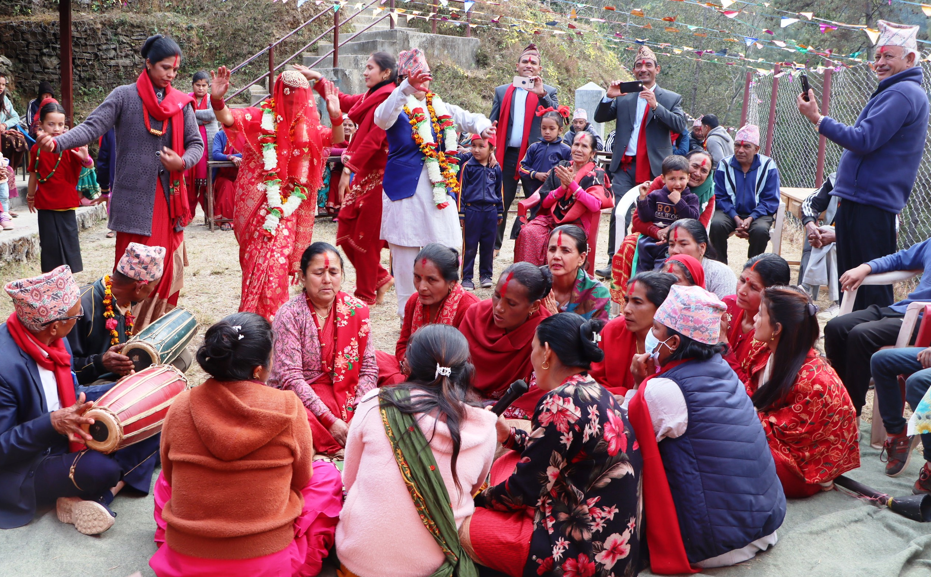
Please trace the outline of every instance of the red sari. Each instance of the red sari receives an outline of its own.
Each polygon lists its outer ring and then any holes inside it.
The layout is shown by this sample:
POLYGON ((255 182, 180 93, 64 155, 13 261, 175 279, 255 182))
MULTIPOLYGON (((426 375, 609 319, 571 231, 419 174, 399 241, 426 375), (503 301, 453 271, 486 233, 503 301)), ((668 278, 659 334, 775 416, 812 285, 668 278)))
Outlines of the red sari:
MULTIPOLYGON (((382 210, 382 179, 387 159, 388 149, 386 132, 374 124, 374 112, 378 105, 385 101, 396 86, 392 83, 387 84, 360 95, 339 94, 341 110, 348 110, 348 116, 358 127, 346 150, 349 160, 344 165, 355 174, 339 210, 336 244, 341 247, 356 270, 356 297, 370 305, 375 303, 377 290, 393 279, 381 263, 381 251, 385 243, 380 238, 382 210)), ((331 179, 339 182, 339 175, 334 174, 331 179)))
POLYGON ((229 138, 234 140, 241 134, 244 139, 243 159, 235 185, 234 230, 240 245, 240 262, 243 274, 240 312, 253 312, 272 319, 280 306, 289 299, 289 275, 300 272, 300 259, 304 249, 311 243, 316 209, 316 194, 322 185, 322 174, 325 167, 325 148, 331 145, 331 130, 321 125, 310 89, 287 86, 279 75, 274 92, 274 114, 278 119, 276 132, 270 133, 261 129, 262 108, 233 109, 234 125, 227 128, 229 138), (262 143, 260 139, 276 143, 278 163, 274 173, 281 182, 281 194, 286 199, 296 185, 303 187, 307 196, 294 213, 281 219, 273 233, 263 228, 269 213, 264 184, 269 174, 264 167, 262 143))
MULTIPOLYGON (((224 167, 217 170, 217 174, 214 180, 215 217, 231 221, 233 219, 236 196, 235 182, 238 175, 239 169, 235 167, 224 167)), ((230 156, 243 153, 244 143, 241 133, 234 141, 227 139, 227 144, 223 151, 225 155, 230 156)))
POLYGON ((724 358, 746 386, 749 382, 752 374, 763 369, 769 359, 771 352, 764 342, 758 341, 754 338, 755 329, 751 328, 747 333, 741 333, 741 325, 746 311, 737 306, 736 295, 730 295, 721 300, 727 305, 726 315, 728 320, 727 340, 730 348, 724 358))
MULTIPOLYGON (((810 495, 822 491, 820 484, 832 481, 845 472, 858 468, 860 464, 855 410, 846 389, 836 372, 818 352, 811 349, 787 398, 777 407, 758 413, 787 496, 796 498, 810 495)), ((762 370, 754 372, 746 386, 751 398, 761 384, 763 374, 762 370)))
MULTIPOLYGON (((532 341, 537 327, 542 320, 550 316, 550 312, 543 306, 520 326, 510 332, 506 332, 495 325, 492 313, 493 301, 489 299, 480 302, 469 308, 459 329, 469 342, 475 371, 473 386, 485 400, 499 398, 511 383, 519 379, 530 380, 533 371, 530 359, 532 341)), ((531 413, 535 403, 530 408, 531 413)))
POLYGON ((634 355, 639 353, 636 343, 636 335, 628 330, 624 316, 619 316, 607 323, 601 332, 601 341, 598 346, 605 352, 604 360, 599 363, 593 363, 589 373, 592 378, 614 395, 624 396, 628 390, 634 389, 637 385, 631 372, 631 364, 634 355))
POLYGON ((457 282, 451 292, 440 304, 440 309, 432 319, 425 316, 424 306, 420 302, 419 296, 416 292, 408 300, 405 306, 405 314, 400 336, 397 343, 395 355, 380 351, 376 351, 379 369, 378 386, 387 386, 399 384, 405 381, 405 377, 401 371, 400 364, 405 358, 407 345, 411 335, 423 326, 430 324, 444 324, 459 328, 468 309, 474 304, 480 302, 479 298, 471 292, 466 292, 457 282))

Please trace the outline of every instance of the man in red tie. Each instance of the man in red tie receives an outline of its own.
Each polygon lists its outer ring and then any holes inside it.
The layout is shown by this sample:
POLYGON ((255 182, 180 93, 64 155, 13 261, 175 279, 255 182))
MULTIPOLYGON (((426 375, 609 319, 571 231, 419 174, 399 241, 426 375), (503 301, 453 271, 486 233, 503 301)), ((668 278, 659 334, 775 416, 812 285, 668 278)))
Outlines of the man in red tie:
MULTIPOLYGON (((621 93, 620 80, 613 81, 607 89, 606 95, 595 111, 594 120, 603 123, 616 120, 616 131, 612 153, 613 157, 609 170, 616 203, 631 188, 646 181, 651 181, 660 173, 663 160, 672 153, 672 134, 684 134, 688 129, 687 121, 681 105, 681 95, 661 88, 655 82, 660 69, 655 53, 649 47, 641 46, 635 58, 634 75, 644 88, 638 93, 621 93)), ((615 216, 612 212, 608 246, 609 264, 613 256, 616 230, 615 216)), ((611 266, 595 271, 604 278, 611 276, 611 266)))
MULTIPOLYGON (((497 122, 498 130, 496 153, 496 161, 501 165, 504 179, 503 188, 505 218, 498 226, 495 247, 496 252, 502 247, 507 213, 515 197, 519 180, 518 165, 523 158, 530 143, 536 142, 541 136, 540 125, 542 119, 534 114, 539 107, 556 109, 558 105, 557 88, 544 84, 541 74, 543 69, 540 53, 534 44, 529 44, 522 53, 517 64, 517 75, 527 79, 526 86, 519 86, 515 83, 507 84, 496 87, 492 109, 489 118, 492 122, 497 122)), ((511 237, 515 239, 519 228, 516 220, 511 237)))

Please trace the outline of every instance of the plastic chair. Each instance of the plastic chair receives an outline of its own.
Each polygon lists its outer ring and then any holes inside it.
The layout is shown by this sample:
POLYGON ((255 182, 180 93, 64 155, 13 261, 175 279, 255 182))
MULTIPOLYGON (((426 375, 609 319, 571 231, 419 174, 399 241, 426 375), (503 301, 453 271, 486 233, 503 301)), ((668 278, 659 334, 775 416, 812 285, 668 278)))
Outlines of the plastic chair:
MULTIPOLYGON (((617 223, 624 223, 626 218, 627 213, 636 202, 639 197, 639 185, 636 185, 627 191, 620 199, 617 203, 614 209, 614 215, 617 223)), ((625 235, 616 233, 613 253, 618 251, 625 235)))
POLYGON ((777 255, 781 256, 783 228, 785 219, 786 205, 784 201, 780 200, 773 228, 770 230, 770 235, 773 246, 773 253, 777 255))
MULTIPOLYGON (((916 301, 909 304, 894 346, 885 348, 900 348, 908 346, 921 314, 927 310, 931 313, 931 303, 927 302, 916 301)), ((868 275, 861 284, 873 286, 882 285, 888 285, 907 280, 919 275, 923 271, 892 271, 884 273, 868 275)), ((875 388, 871 422, 870 443, 871 447, 881 449, 887 435, 879 410, 879 406, 875 399, 875 388)), ((851 313, 858 292, 858 288, 843 293, 839 315, 851 313)), ((931 345, 931 323, 925 322, 929 315, 923 315, 919 329, 919 336, 928 340, 931 345)), ((903 392, 902 398, 904 399, 904 379, 900 377, 899 382, 903 392)), ((927 346, 919 343, 916 339, 916 346, 927 346)))

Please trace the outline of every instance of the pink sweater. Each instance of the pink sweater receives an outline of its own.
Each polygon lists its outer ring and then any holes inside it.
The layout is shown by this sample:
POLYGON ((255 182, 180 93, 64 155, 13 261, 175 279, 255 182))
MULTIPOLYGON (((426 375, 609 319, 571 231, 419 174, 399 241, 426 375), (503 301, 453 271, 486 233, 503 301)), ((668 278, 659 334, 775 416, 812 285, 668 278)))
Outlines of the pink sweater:
MULTIPOLYGON (((378 406, 377 391, 372 391, 363 398, 351 423, 345 453, 343 481, 348 492, 336 532, 336 547, 340 561, 351 571, 360 577, 428 577, 444 562, 444 554, 422 523, 400 474, 385 431, 378 406)), ((490 470, 496 446, 495 415, 489 411, 468 407, 468 417, 461 425, 461 447, 457 463, 457 471, 462 491, 457 490, 450 469, 452 446, 447 425, 428 417, 421 417, 419 424, 430 444, 452 501, 457 527, 474 511, 472 495, 484 482, 490 470)))

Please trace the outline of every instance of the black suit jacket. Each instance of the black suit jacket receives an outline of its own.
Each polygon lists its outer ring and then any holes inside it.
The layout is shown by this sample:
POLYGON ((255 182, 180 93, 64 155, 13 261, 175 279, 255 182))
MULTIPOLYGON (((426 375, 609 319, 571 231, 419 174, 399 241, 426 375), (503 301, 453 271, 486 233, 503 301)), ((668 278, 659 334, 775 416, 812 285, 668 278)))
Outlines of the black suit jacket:
MULTIPOLYGON (((682 134, 688 130, 687 120, 681 105, 681 95, 657 86, 654 91, 657 102, 656 109, 648 113, 646 121, 647 150, 653 175, 660 175, 662 161, 672 153, 671 133, 682 134)), ((618 169, 630 139, 636 119, 636 111, 639 93, 631 93, 616 98, 608 103, 601 101, 594 114, 594 121, 604 123, 617 119, 612 160, 609 171, 614 174, 618 169)))
MULTIPOLYGON (((495 92, 492 109, 489 115, 489 119, 493 122, 499 120, 500 112, 502 101, 508 88, 512 84, 507 84, 496 87, 495 92)), ((559 105, 557 93, 557 88, 544 84, 545 95, 539 99, 539 105, 545 108, 550 107, 556 109, 559 105)), ((512 108, 507 127, 497 126, 498 134, 496 147, 507 147, 513 125, 514 112, 512 108)), ((540 127, 542 118, 535 115, 533 117, 528 139, 528 145, 537 141, 542 137, 540 127)))

